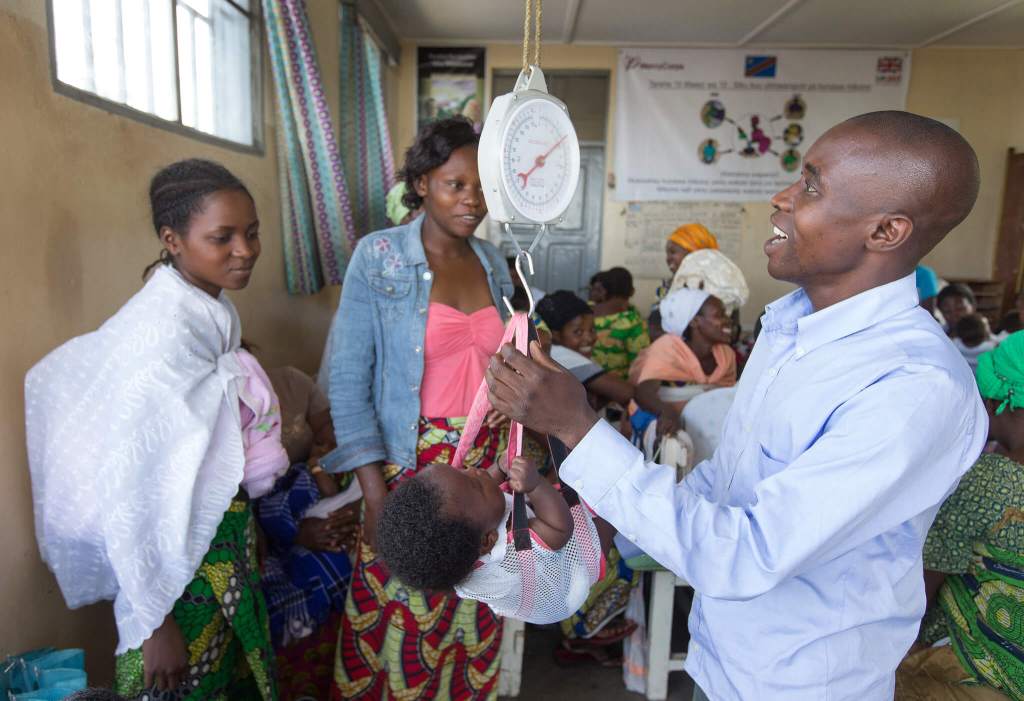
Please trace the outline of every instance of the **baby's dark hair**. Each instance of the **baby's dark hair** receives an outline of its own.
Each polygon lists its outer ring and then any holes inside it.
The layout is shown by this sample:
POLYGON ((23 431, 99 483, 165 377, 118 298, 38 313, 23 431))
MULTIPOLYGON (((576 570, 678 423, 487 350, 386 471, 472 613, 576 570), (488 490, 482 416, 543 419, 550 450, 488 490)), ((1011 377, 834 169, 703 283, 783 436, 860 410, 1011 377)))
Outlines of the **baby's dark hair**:
MULTIPOLYGON (((204 198, 218 191, 242 191, 252 199, 251 194, 243 183, 221 164, 202 159, 188 159, 173 163, 161 169, 151 180, 149 194, 154 231, 159 238, 162 228, 167 227, 180 234, 184 234, 193 215, 202 210, 204 198)), ((170 259, 165 249, 157 261, 146 267, 143 278, 158 264, 170 264, 170 259)))
POLYGON ((986 319, 980 314, 974 313, 963 316, 957 323, 956 328, 956 333, 965 346, 973 348, 981 344, 987 340, 989 336, 989 326, 986 319))
POLYGON ((428 591, 448 591, 468 577, 478 558, 483 531, 468 522, 445 514, 443 491, 427 479, 413 478, 403 482, 385 498, 377 527, 377 550, 392 574, 407 586, 428 591))
POLYGON ((976 307, 976 299, 971 288, 962 283, 951 283, 938 292, 936 303, 940 308, 944 300, 958 297, 963 299, 973 307, 976 307))
POLYGON ((630 298, 634 293, 633 278, 630 272, 626 269, 622 267, 614 267, 601 273, 599 278, 609 297, 630 298))
POLYGON ((416 191, 416 181, 422 176, 446 163, 454 151, 465 146, 474 146, 478 144, 479 137, 470 121, 464 117, 458 116, 425 124, 420 130, 415 141, 405 154, 404 165, 398 176, 407 184, 401 202, 411 210, 419 209, 423 203, 423 199, 416 191))

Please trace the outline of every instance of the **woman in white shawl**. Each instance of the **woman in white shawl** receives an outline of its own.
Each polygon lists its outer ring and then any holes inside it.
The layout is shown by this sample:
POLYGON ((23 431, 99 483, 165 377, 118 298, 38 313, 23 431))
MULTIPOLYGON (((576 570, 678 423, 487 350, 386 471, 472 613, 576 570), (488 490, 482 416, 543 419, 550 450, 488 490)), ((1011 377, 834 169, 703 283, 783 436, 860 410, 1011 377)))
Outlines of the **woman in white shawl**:
POLYGON ((259 254, 259 225, 252 197, 241 182, 220 165, 192 159, 168 166, 155 176, 150 187, 153 222, 163 250, 146 285, 96 331, 69 341, 35 365, 26 378, 26 421, 37 535, 43 558, 53 571, 70 608, 112 598, 118 631, 117 692, 138 699, 276 699, 265 604, 260 593, 252 515, 247 499, 269 491, 277 472, 288 467, 281 441, 277 401, 260 366, 239 348, 240 324, 237 312, 223 291, 245 288, 259 254))

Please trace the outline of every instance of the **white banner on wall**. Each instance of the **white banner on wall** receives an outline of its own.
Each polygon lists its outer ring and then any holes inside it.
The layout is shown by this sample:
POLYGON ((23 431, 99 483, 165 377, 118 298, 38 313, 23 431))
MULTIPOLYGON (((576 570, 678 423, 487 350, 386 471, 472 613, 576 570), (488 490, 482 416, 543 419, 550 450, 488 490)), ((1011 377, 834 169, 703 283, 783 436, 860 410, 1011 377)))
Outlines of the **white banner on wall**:
POLYGON ((796 179, 806 149, 828 128, 849 117, 876 110, 905 109, 911 54, 901 51, 655 49, 620 49, 617 80, 615 171, 617 200, 733 201, 764 201, 796 179))

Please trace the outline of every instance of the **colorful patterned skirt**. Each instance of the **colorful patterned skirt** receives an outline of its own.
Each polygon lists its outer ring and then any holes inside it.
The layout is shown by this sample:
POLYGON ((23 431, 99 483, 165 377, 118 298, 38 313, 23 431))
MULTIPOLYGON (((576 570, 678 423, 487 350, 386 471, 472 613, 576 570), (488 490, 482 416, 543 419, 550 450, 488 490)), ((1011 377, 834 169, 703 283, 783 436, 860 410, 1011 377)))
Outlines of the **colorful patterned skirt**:
POLYGON ((605 576, 594 584, 586 601, 577 613, 560 623, 565 639, 588 639, 600 632, 607 624, 625 611, 632 588, 639 583, 638 574, 628 567, 615 547, 609 550, 605 576))
MULTIPOLYGON (((368 545, 361 544, 347 599, 337 653, 332 699, 390 700, 439 699, 496 699, 502 621, 484 604, 447 594, 430 594, 406 587, 393 578, 368 545)), ((404 468, 390 464, 384 466, 384 477, 390 489, 432 462, 450 462, 466 419, 420 419, 416 468, 404 468)), ((464 464, 484 468, 492 465, 501 448, 500 432, 483 427, 464 464)))
POLYGON ((185 699, 209 701, 233 701, 243 699, 270 701, 277 698, 273 672, 273 659, 266 606, 261 592, 256 550, 255 524, 248 500, 235 498, 230 505, 194 578, 171 611, 186 642, 189 657, 185 681, 180 689, 164 693, 145 688, 142 649, 133 649, 117 657, 115 691, 128 698, 167 701, 185 699))
POLYGON ((983 684, 999 691, 1015 701, 1024 700, 1024 555, 979 541, 974 544, 972 560, 965 574, 947 577, 939 593, 939 601, 946 619, 953 650, 971 682, 983 684))
POLYGON ((331 613, 328 619, 316 629, 313 634, 295 641, 284 647, 278 648, 276 662, 277 666, 279 695, 281 701, 320 701, 328 698, 334 681, 334 662, 340 627, 341 611, 331 613))

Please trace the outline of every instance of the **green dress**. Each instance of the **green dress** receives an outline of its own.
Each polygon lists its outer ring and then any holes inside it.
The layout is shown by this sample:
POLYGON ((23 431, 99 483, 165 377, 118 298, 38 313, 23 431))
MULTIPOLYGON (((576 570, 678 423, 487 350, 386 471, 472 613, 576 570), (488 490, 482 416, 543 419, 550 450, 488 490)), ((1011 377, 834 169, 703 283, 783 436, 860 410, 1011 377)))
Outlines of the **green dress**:
POLYGON ((629 369, 639 352, 651 344, 646 322, 635 307, 631 305, 626 311, 595 317, 594 322, 596 339, 591 358, 608 372, 628 381, 629 369))
POLYGON ((925 568, 949 574, 939 592, 938 606, 929 613, 922 628, 922 641, 929 643, 948 635, 956 655, 972 682, 995 688, 1013 699, 1024 701, 1024 466, 1000 455, 985 453, 962 479, 958 487, 941 508, 926 541, 923 554, 925 568))
POLYGON ((277 698, 272 666, 274 658, 270 641, 268 614, 261 591, 256 549, 255 524, 248 500, 236 498, 232 501, 194 578, 174 605, 172 613, 188 646, 189 665, 182 688, 174 692, 161 693, 144 687, 142 648, 130 650, 117 658, 115 690, 123 696, 137 700, 162 699, 191 699, 207 701, 272 701, 277 698))

